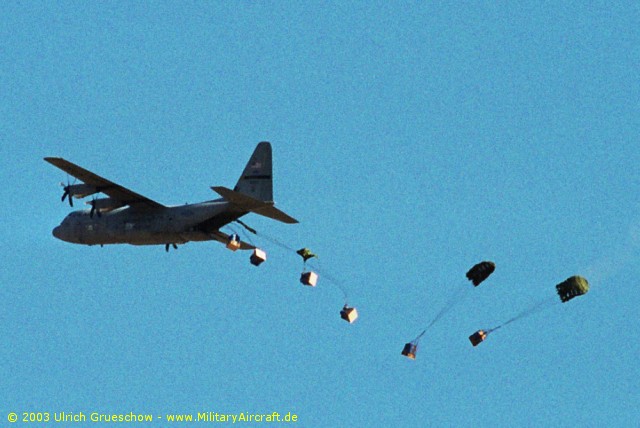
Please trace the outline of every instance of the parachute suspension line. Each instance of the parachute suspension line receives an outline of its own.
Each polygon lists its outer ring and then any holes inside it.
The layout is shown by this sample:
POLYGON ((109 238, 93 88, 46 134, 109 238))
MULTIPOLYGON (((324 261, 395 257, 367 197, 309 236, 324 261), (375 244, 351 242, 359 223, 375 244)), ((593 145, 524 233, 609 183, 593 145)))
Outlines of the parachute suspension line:
POLYGON ((321 268, 319 260, 311 262, 307 265, 308 261, 312 259, 318 259, 317 255, 307 248, 302 248, 298 250, 295 253, 303 258, 303 274, 307 271, 308 266, 323 276, 330 283, 336 286, 342 293, 344 300, 344 308, 347 309, 348 307, 348 298, 346 290, 344 286, 341 282, 321 268))
POLYGON ((238 220, 234 220, 243 227, 247 231, 274 244, 288 251, 295 252, 293 248, 285 244, 277 239, 273 237, 257 231, 257 230, 249 226, 241 220, 237 219, 238 220))
POLYGON ((240 238, 240 233, 242 234, 243 239, 247 242, 252 245, 254 245, 253 241, 250 235, 246 233, 246 231, 242 229, 241 228, 239 234, 238 229, 229 224, 227 226, 231 231, 234 234, 239 238, 240 238))
POLYGON ((228 228, 233 234, 238 235, 238 233, 237 229, 230 224, 227 224, 226 227, 228 227, 228 228))
POLYGON ((295 250, 289 246, 283 243, 277 239, 269 236, 262 233, 256 233, 256 235, 267 240, 272 243, 284 249, 295 253, 295 250))
POLYGON ((428 330, 448 312, 457 304, 462 301, 463 301, 466 296, 465 291, 466 291, 466 287, 462 288, 459 288, 456 293, 452 295, 452 297, 448 300, 440 311, 436 315, 433 319, 428 325, 425 329, 425 333, 428 330))
POLYGON ((226 226, 230 231, 230 239, 234 234, 236 238, 239 239, 240 239, 240 234, 239 236, 238 231, 236 228, 229 224, 226 225, 226 226))
POLYGON ((283 249, 291 252, 296 253, 296 250, 278 239, 272 236, 259 232, 242 221, 238 219, 234 221, 239 224, 247 231, 278 246, 283 249))
POLYGON ((241 229, 243 237, 246 238, 247 242, 253 246, 255 246, 253 240, 249 234, 246 231, 242 230, 241 229))
POLYGON ((425 328, 411 343, 418 345, 420 340, 425 334, 427 332, 428 328, 425 328))
POLYGON ((247 234, 247 231, 243 229, 241 229, 242 234, 245 239, 246 237, 247 243, 248 241, 251 245, 255 246, 252 238, 248 232, 247 234))
POLYGON ((494 331, 516 321, 533 315, 547 308, 556 304, 560 304, 555 297, 551 298, 547 298, 542 300, 527 308, 505 322, 487 331, 487 333, 494 331))
MULTIPOLYGON (((324 278, 337 287, 342 293, 344 299, 345 305, 348 305, 348 296, 345 288, 343 283, 325 271, 320 264, 319 260, 316 261, 317 265, 315 266, 310 266, 313 268, 324 278)), ((305 263, 305 269, 306 267, 306 261, 305 263)))
POLYGON ((458 289, 449 299, 442 308, 436 315, 423 331, 410 343, 412 343, 417 345, 422 337, 426 334, 428 330, 458 303, 464 300, 467 294, 464 294, 466 290, 466 286, 458 289))
POLYGON ((244 229, 241 229, 242 234, 250 244, 255 246, 251 237, 247 232, 257 235, 257 232, 252 228, 247 225, 241 221, 240 220, 236 220, 236 222, 240 224, 243 228, 244 229))

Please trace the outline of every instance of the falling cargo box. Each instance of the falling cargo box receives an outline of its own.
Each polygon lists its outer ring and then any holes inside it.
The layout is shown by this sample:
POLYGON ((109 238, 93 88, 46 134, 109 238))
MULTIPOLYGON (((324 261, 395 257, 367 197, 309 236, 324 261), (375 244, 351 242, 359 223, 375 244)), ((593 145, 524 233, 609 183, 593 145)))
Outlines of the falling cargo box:
POLYGON ((226 247, 232 251, 235 251, 239 249, 241 245, 240 244, 240 240, 238 236, 234 234, 229 236, 226 247))
POLYGON ((341 311, 340 310, 340 314, 341 318, 350 323, 352 323, 358 318, 358 314, 356 308, 354 307, 349 307, 345 305, 341 311))
POLYGON ((474 347, 476 346, 485 340, 487 336, 486 332, 482 330, 479 330, 468 337, 470 341, 474 347))
POLYGON ((258 266, 265 261, 266 261, 266 253, 262 250, 255 248, 250 258, 250 261, 252 265, 258 266))
POLYGON ((403 355, 407 357, 408 358, 415 360, 417 351, 417 345, 413 343, 409 342, 411 343, 406 343, 401 353, 403 355))
POLYGON ((318 275, 314 272, 310 271, 308 272, 302 273, 300 280, 301 283, 308 286, 315 287, 317 283, 318 277, 318 275))

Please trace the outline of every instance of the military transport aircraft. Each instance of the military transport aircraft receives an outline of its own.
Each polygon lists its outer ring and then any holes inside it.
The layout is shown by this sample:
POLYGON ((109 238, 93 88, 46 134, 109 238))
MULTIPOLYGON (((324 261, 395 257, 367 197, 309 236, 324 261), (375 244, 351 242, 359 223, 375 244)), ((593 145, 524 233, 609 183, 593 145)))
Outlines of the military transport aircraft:
MULTIPOLYGON (((230 237, 218 229, 251 212, 290 224, 299 222, 274 206, 272 188, 272 150, 269 142, 261 142, 257 146, 233 190, 220 186, 210 188, 223 197, 215 200, 179 206, 166 206, 116 184, 61 158, 49 157, 43 159, 83 182, 78 184, 63 184, 64 191, 62 201, 68 198, 69 205, 73 207, 73 198, 79 199, 100 193, 106 194, 108 198, 95 198, 87 202, 91 209, 71 212, 52 232, 55 237, 67 242, 88 245, 125 244, 140 245, 164 245, 167 252, 170 245, 177 249, 177 245, 192 241, 205 241, 214 240, 227 243, 230 237)), ((256 247, 241 241, 240 249, 250 250, 256 247)))

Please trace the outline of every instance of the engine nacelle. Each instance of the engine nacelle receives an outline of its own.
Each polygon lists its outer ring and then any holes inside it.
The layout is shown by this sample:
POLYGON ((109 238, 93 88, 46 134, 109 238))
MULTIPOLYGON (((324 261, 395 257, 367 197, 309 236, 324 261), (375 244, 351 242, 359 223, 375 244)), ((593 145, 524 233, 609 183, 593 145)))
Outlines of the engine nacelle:
POLYGON ((126 204, 118 200, 111 198, 97 198, 99 199, 94 199, 90 201, 84 202, 92 207, 92 211, 96 210, 100 212, 108 212, 121 207, 125 206, 126 204))
POLYGON ((66 194, 75 198, 80 199, 85 197, 100 192, 97 188, 93 186, 85 184, 75 184, 73 185, 69 185, 64 187, 66 194))

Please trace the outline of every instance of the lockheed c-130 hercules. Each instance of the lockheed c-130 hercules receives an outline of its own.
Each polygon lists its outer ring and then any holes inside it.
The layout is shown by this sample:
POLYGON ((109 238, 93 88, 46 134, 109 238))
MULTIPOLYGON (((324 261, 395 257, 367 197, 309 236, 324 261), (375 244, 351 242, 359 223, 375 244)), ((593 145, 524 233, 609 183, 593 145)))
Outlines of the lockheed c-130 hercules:
MULTIPOLYGON (((69 204, 73 207, 73 198, 79 199, 100 193, 109 196, 105 198, 96 198, 86 202, 91 208, 70 213, 53 231, 54 237, 70 243, 89 245, 123 244, 142 245, 164 245, 168 252, 170 244, 174 247, 192 241, 206 241, 215 240, 227 244, 232 237, 218 230, 224 226, 251 212, 290 224, 299 222, 274 206, 272 184, 272 150, 269 142, 261 142, 257 146, 233 190, 222 186, 210 187, 223 198, 199 203, 176 206, 166 206, 103 178, 62 158, 48 157, 43 159, 83 182, 78 184, 63 184, 64 190, 62 201, 68 198, 69 204)), ((238 242, 239 249, 250 250, 256 247, 245 242, 238 242)))

